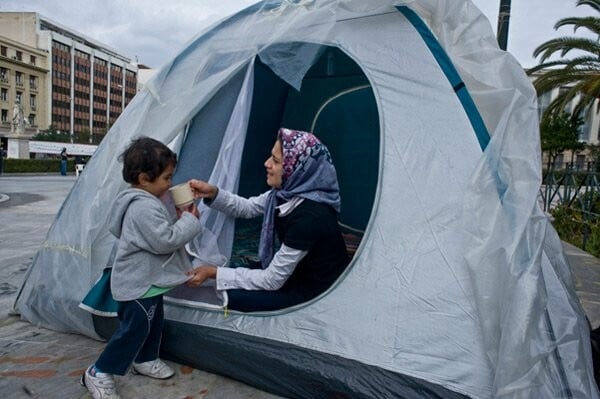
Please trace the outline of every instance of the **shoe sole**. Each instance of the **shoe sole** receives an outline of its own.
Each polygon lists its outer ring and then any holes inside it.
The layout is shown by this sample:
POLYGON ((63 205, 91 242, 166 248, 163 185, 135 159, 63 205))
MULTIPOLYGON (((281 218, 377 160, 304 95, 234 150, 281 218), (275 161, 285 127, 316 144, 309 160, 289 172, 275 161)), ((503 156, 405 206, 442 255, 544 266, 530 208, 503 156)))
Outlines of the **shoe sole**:
POLYGON ((141 373, 134 368, 132 366, 132 374, 145 376, 151 378, 159 380, 166 380, 172 378, 176 373, 171 374, 170 376, 164 377, 156 377, 141 373))

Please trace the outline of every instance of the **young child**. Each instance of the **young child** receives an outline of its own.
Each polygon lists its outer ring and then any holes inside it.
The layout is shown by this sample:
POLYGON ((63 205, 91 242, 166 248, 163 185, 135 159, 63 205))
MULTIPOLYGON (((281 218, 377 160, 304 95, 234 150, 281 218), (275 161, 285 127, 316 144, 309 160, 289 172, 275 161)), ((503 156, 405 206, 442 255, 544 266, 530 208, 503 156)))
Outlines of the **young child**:
POLYGON ((120 239, 111 275, 111 288, 114 299, 119 303, 118 312, 119 326, 96 361, 82 375, 81 382, 96 399, 119 398, 112 375, 124 375, 132 364, 134 372, 158 379, 170 378, 176 373, 158 357, 163 325, 163 292, 190 279, 186 272, 193 268, 184 249, 185 244, 201 232, 202 227, 198 219, 199 213, 194 203, 185 210, 176 212, 179 218, 175 221, 159 198, 165 194, 171 185, 171 178, 177 162, 176 154, 159 141, 146 137, 142 137, 133 141, 121 156, 123 163, 123 179, 132 185, 118 195, 109 213, 109 231, 120 239))

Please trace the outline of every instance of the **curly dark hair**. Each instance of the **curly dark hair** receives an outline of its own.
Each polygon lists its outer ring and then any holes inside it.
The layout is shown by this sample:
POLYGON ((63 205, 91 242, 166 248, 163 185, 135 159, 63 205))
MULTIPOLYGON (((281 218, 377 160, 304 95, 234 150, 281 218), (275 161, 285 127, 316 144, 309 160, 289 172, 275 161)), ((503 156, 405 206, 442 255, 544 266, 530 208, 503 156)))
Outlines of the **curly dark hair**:
POLYGON ((146 173, 150 181, 154 181, 159 176, 160 176, 169 165, 176 166, 177 162, 177 155, 161 142, 151 138, 143 136, 133 140, 129 147, 120 155, 119 160, 123 162, 123 167, 122 174, 125 181, 131 184, 139 184, 139 174, 146 173))

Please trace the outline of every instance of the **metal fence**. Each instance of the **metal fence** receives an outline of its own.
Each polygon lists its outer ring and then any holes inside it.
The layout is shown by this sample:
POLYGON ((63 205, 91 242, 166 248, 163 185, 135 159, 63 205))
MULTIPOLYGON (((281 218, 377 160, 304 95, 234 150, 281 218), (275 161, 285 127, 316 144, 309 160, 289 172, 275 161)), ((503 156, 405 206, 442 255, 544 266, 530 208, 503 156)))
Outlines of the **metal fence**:
POLYGON ((599 174, 600 164, 593 162, 588 162, 581 167, 581 164, 567 163, 565 169, 558 170, 551 168, 544 172, 539 194, 539 198, 545 212, 549 212, 559 206, 566 207, 581 216, 577 218, 573 216, 572 221, 580 225, 583 233, 581 248, 585 250, 588 239, 591 232, 591 225, 600 219, 600 214, 595 213, 594 204, 600 196, 600 189, 599 174))
POLYGON ((539 194, 540 200, 543 206, 544 211, 549 211, 557 206, 573 207, 576 205, 585 213, 591 213, 593 200, 597 192, 600 196, 600 184, 599 179, 600 169, 600 165, 594 162, 588 162, 581 167, 571 162, 566 164, 565 169, 558 170, 551 168, 544 172, 539 194))

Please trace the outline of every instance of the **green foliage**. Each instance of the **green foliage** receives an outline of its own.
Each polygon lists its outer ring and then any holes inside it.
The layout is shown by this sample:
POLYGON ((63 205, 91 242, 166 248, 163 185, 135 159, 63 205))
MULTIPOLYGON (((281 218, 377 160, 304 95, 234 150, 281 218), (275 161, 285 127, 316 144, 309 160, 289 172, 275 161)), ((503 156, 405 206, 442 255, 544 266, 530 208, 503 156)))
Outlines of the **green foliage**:
POLYGON ((558 154, 566 150, 580 150, 586 146, 579 141, 579 135, 578 130, 583 122, 581 118, 574 119, 566 113, 556 114, 549 113, 544 115, 540 125, 541 141, 542 151, 547 152, 549 156, 549 163, 552 164, 558 154))
POLYGON ((62 132, 64 131, 59 132, 53 125, 50 125, 46 131, 43 131, 33 136, 32 140, 41 141, 61 142, 66 143, 70 142, 70 137, 69 132, 62 132))
MULTIPOLYGON (((35 135, 32 139, 38 141, 46 141, 67 143, 71 142, 71 137, 69 132, 62 131, 58 131, 52 124, 47 130, 39 133, 35 135)), ((73 137, 73 143, 84 144, 90 144, 90 134, 89 129, 85 129, 81 132, 74 132, 73 137)), ((97 144, 101 141, 104 136, 102 135, 94 134, 92 140, 93 144, 97 144)))
POLYGON ((585 250, 589 253, 600 258, 600 193, 596 192, 589 192, 582 195, 573 203, 571 207, 563 206, 558 206, 551 211, 553 218, 553 225, 562 240, 566 241, 585 250))
MULTIPOLYGON (((60 173, 60 159, 3 159, 3 173, 60 173)), ((67 164, 67 171, 74 171, 75 167, 74 160, 69 160, 67 164)))
MULTIPOLYGON (((582 17, 568 17, 560 20, 555 24, 555 29, 565 26, 572 26, 575 33, 580 29, 590 32, 595 37, 591 38, 574 36, 560 37, 545 42, 534 50, 534 57, 540 56, 540 64, 528 71, 529 75, 541 71, 540 76, 534 81, 534 85, 539 95, 557 88, 568 88, 556 97, 545 112, 557 115, 563 112, 571 101, 575 100, 578 95, 582 94, 575 104, 572 114, 575 118, 579 116, 592 105, 596 98, 600 98, 600 16, 592 16, 582 17), (554 56, 559 56, 558 60, 548 61, 554 56), (566 57, 574 53, 574 57, 566 57)), ((600 0, 577 0, 577 6, 588 6, 594 9, 595 13, 600 14, 600 0)))

